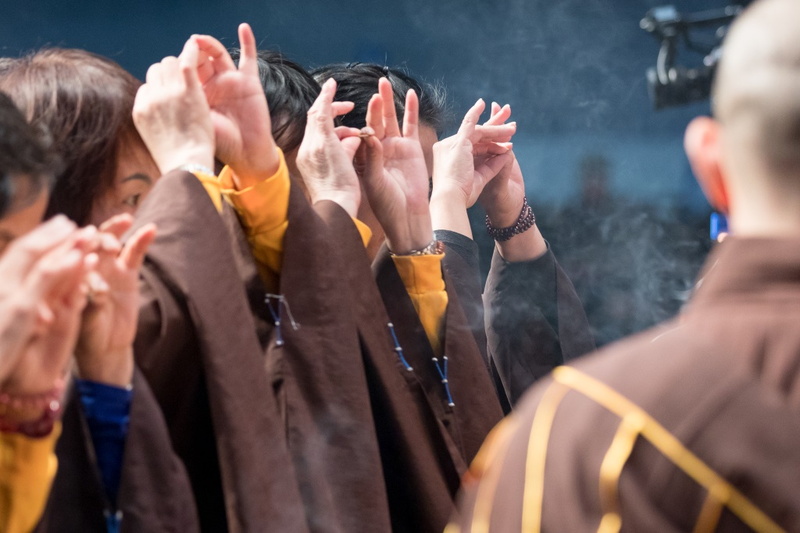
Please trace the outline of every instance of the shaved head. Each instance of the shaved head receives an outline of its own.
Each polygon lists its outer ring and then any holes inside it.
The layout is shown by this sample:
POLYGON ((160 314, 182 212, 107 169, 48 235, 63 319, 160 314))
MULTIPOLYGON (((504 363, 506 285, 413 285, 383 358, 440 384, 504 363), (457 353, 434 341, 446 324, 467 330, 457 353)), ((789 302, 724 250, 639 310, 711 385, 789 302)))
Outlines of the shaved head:
POLYGON ((800 191, 800 0, 759 0, 746 10, 733 24, 724 44, 721 62, 716 77, 713 96, 714 114, 722 126, 725 148, 730 165, 759 170, 761 175, 778 180, 776 184, 800 191))

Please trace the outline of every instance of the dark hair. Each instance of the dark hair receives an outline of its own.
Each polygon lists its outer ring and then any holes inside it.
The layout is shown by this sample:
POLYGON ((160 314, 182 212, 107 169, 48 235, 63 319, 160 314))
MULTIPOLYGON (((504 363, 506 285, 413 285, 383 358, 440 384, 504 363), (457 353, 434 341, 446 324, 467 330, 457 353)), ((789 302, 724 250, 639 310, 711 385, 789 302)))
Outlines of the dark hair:
MULTIPOLYGON (((320 93, 320 86, 302 66, 288 59, 278 52, 263 50, 258 52, 258 65, 259 75, 268 103, 272 125, 272 133, 277 145, 286 153, 301 145, 306 125, 307 113, 320 93)), ((240 56, 240 49, 230 49, 230 54, 237 66, 240 56)))
POLYGON ((343 63, 329 65, 315 69, 312 74, 320 85, 332 77, 337 83, 337 91, 335 99, 339 101, 352 101, 355 105, 354 110, 342 117, 342 125, 359 128, 365 126, 367 108, 370 98, 377 92, 378 80, 385 76, 392 84, 398 119, 402 121, 407 90, 412 89, 418 94, 420 105, 420 121, 441 133, 444 128, 446 119, 446 95, 441 87, 417 81, 400 69, 368 63, 343 63))
POLYGON ((131 115, 134 101, 140 82, 112 60, 82 50, 53 48, 44 49, 21 58, 0 62, 0 89, 8 92, 32 125, 46 128, 52 136, 54 149, 63 161, 63 170, 56 178, 46 216, 63 213, 80 225, 88 223, 94 201, 112 187, 121 145, 125 143, 137 143, 146 148, 135 127, 131 115))
POLYGON ((57 159, 51 155, 49 138, 45 132, 31 126, 9 96, 0 91, 0 218, 18 209, 25 207, 38 198, 42 191, 50 186, 53 174, 56 170, 57 159))

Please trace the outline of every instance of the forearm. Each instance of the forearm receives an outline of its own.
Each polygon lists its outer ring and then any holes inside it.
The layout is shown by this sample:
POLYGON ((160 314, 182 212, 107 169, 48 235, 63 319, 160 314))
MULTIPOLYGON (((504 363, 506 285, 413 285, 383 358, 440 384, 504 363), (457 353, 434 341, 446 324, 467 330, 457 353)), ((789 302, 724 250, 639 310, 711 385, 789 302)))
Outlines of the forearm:
POLYGON ((430 244, 433 239, 433 231, 430 213, 427 204, 424 209, 410 212, 402 217, 404 219, 402 223, 398 224, 390 223, 384 225, 386 236, 387 245, 392 252, 398 255, 403 256, 425 248, 430 244))
MULTIPOLYGON (((504 260, 511 262, 518 262, 534 260, 543 256, 547 253, 548 248, 543 236, 534 222, 530 228, 503 241, 496 241, 496 248, 504 260)), ((489 202, 486 209, 489 223, 496 228, 508 228, 514 226, 524 214, 523 209, 525 202, 525 197, 521 197, 503 202, 489 202)))
POLYGON ((535 225, 529 230, 521 234, 517 235, 506 241, 496 243, 498 251, 503 258, 510 262, 518 262, 535 260, 544 256, 547 252, 547 244, 537 226, 535 225))
POLYGON ((266 282, 270 285, 274 285, 280 273, 283 253, 283 241, 288 225, 288 213, 291 183, 282 153, 278 169, 274 174, 262 176, 262 180, 243 189, 237 189, 238 180, 233 170, 227 167, 219 174, 223 194, 234 207, 247 235, 251 250, 266 282))
POLYGON ((446 230, 455 232, 465 236, 471 239, 473 237, 466 206, 463 200, 463 196, 457 192, 453 192, 438 190, 434 185, 434 190, 430 202, 430 208, 432 224, 434 230, 446 230))

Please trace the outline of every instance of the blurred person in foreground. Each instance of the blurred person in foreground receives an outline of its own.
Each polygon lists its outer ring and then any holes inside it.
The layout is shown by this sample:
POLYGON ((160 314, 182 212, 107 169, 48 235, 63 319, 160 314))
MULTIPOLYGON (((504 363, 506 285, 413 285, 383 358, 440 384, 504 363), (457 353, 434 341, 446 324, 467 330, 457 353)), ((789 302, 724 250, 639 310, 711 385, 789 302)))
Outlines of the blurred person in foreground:
MULTIPOLYGON (((66 488, 70 520, 59 520, 57 527, 71 529, 80 522, 83 531, 93 522, 101 531, 121 514, 117 499, 129 412, 115 419, 119 404, 110 390, 130 401, 132 364, 131 344, 136 326, 138 268, 155 233, 153 226, 143 227, 122 246, 117 239, 133 222, 128 216, 117 217, 98 228, 90 226, 81 229, 61 215, 40 226, 51 195, 50 187, 59 164, 51 148, 49 134, 43 128, 30 126, 9 97, 0 93, 0 278, 4 287, 0 290, 2 354, 0 366, 0 419, 2 459, 0 463, 0 532, 29 531, 40 518, 58 465, 59 474, 81 465, 85 477, 66 488), (83 456, 69 445, 77 439, 91 438, 95 451, 83 456), (96 490, 107 506, 87 506, 82 498, 96 490), (58 461, 53 454, 53 445, 59 434, 58 461), (64 404, 63 434, 60 420, 64 404), (70 369, 73 356, 77 365, 70 369)), ((158 422, 149 417, 138 422, 151 427, 158 422)))
POLYGON ((156 235, 153 224, 140 224, 127 239, 123 253, 119 241, 134 223, 132 215, 161 174, 132 121, 131 111, 140 82, 112 60, 83 50, 47 48, 20 57, 0 59, 0 89, 6 91, 31 125, 47 131, 52 141, 49 148, 62 162, 42 200, 45 204, 44 218, 63 213, 79 226, 96 226, 110 247, 100 257, 97 276, 92 275, 91 298, 82 317, 81 333, 75 348, 78 375, 65 403, 63 431, 56 450, 60 465, 39 530, 100 530, 126 523, 125 528, 147 530, 170 527, 168 523, 180 523, 183 530, 194 530, 196 511, 184 468, 174 453, 162 414, 142 373, 134 363, 133 342, 137 332, 140 299, 139 272, 144 253, 156 235))
POLYGON ((80 326, 80 317, 86 302, 82 286, 83 279, 97 261, 97 256, 89 252, 86 232, 81 232, 64 217, 58 217, 36 229, 43 214, 54 163, 48 152, 46 138, 28 125, 20 112, 5 94, 0 93, 0 240, 0 401, 0 532, 28 532, 36 523, 44 507, 57 464, 53 450, 61 429, 60 416, 67 369, 80 326))
POLYGON ((796 27, 800 6, 792 0, 760 0, 743 13, 731 28, 713 90, 714 118, 696 118, 686 130, 685 147, 694 170, 712 206, 729 216, 732 235, 710 255, 693 298, 679 318, 609 347, 571 366, 559 367, 525 397, 518 411, 499 425, 490 436, 465 481, 462 508, 448 532, 513 531, 800 531, 798 450, 800 398, 800 198, 800 39, 796 27))

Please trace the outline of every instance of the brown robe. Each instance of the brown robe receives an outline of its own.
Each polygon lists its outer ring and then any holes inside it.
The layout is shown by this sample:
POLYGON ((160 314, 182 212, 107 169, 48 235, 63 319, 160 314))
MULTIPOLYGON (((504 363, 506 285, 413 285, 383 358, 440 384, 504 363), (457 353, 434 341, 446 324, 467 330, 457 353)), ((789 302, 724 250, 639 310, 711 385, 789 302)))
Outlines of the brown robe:
POLYGON ((449 359, 449 373, 448 378, 454 406, 449 406, 442 380, 432 360, 434 354, 415 309, 385 245, 373 263, 373 272, 385 306, 407 360, 425 392, 425 405, 435 416, 448 433, 444 438, 456 445, 451 450, 453 464, 469 464, 474 457, 491 428, 502 418, 502 410, 487 366, 470 328, 447 270, 443 272, 448 294, 448 300, 443 329, 441 333, 443 352, 449 359))
POLYGON ((173 441, 191 476, 205 531, 378 531, 388 531, 391 526, 380 453, 361 352, 361 345, 348 294, 340 281, 347 277, 350 258, 337 247, 337 237, 307 202, 297 186, 291 189, 279 292, 283 302, 268 296, 259 281, 241 229, 227 205, 221 222, 194 176, 178 175, 160 191, 162 200, 143 205, 139 219, 159 223, 159 237, 149 252, 144 275, 148 300, 142 311, 136 354, 159 396, 172 431, 173 441), (281 314, 279 327, 270 311, 281 314))
POLYGON ((572 284, 549 248, 543 256, 534 260, 510 263, 504 260, 495 248, 484 294, 481 286, 476 243, 471 239, 452 231, 436 230, 436 238, 445 243, 446 253, 443 266, 460 301, 470 328, 492 376, 503 410, 507 414, 529 386, 556 366, 596 349, 585 312, 572 284))
POLYGON ((304 531, 306 527, 296 476, 286 444, 286 435, 270 382, 264 368, 263 351, 256 330, 241 267, 235 256, 238 244, 215 209, 202 185, 191 173, 173 172, 161 178, 137 213, 136 227, 155 221, 159 234, 150 248, 143 268, 142 303, 135 347, 136 360, 149 380, 167 421, 175 450, 188 469, 203 531, 264 532, 304 531))
MULTIPOLYGON (((200 530, 189 483, 183 464, 173 453, 163 417, 144 378, 137 370, 133 378, 134 395, 131 403, 130 420, 124 452, 117 506, 122 515, 121 532, 162 532, 191 533, 200 530)), ((44 514, 37 530, 58 532, 71 531, 106 533, 104 513, 110 508, 94 458, 91 436, 81 413, 80 400, 76 390, 71 390, 63 421, 63 432, 57 444, 58 469, 44 514)))
POLYGON ((368 256, 352 219, 340 208, 331 202, 317 203, 317 210, 340 240, 340 246, 350 265, 342 289, 350 298, 348 306, 357 325, 374 421, 374 427, 379 443, 387 496, 391 515, 391 530, 395 532, 415 532, 442 531, 454 507, 454 496, 467 465, 443 421, 430 406, 427 393, 418 373, 408 370, 400 359, 388 325, 390 320, 371 272, 368 256))
POLYGON ((492 436, 472 472, 481 481, 468 483, 458 522, 461 531, 534 531, 595 531, 602 522, 609 530, 640 531, 800 531, 800 447, 800 239, 729 239, 711 254, 695 296, 677 319, 608 347, 567 367, 563 367, 533 387, 512 416, 492 436), (529 526, 522 530, 523 515, 529 526))
MULTIPOLYGON (((275 299, 271 301, 273 312, 280 313, 280 338, 274 331, 267 350, 266 364, 283 418, 290 452, 293 459, 309 527, 312 531, 351 532, 389 531, 391 526, 379 446, 375 430, 356 319, 352 309, 351 295, 344 282, 353 266, 354 259, 342 245, 342 236, 331 228, 325 220, 342 209, 327 202, 310 206, 300 187, 292 186, 290 194, 288 227, 284 240, 279 292, 286 304, 281 307, 275 299)), ((259 315, 274 323, 271 313, 262 310, 259 315)))
POLYGON ((549 248, 544 256, 531 261, 506 262, 495 249, 484 295, 486 310, 486 329, 490 361, 501 381, 509 402, 513 407, 525 391, 537 380, 544 376, 557 366, 594 350, 595 346, 585 312, 572 284, 549 248))

